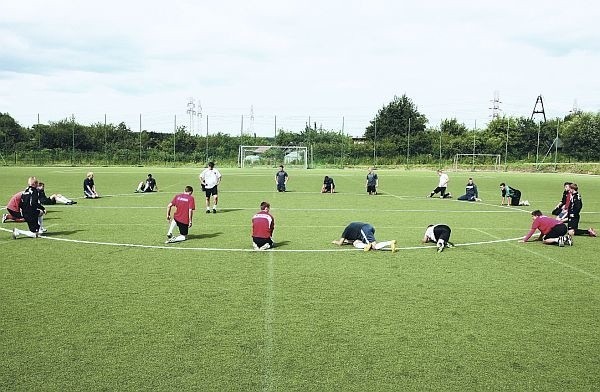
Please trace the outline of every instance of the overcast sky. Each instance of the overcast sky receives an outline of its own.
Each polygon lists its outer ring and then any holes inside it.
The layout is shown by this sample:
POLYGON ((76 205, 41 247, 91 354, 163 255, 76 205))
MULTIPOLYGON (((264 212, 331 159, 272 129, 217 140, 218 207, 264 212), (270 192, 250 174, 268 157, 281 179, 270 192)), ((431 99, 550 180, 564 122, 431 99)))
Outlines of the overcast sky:
POLYGON ((575 105, 583 111, 600 111, 600 3, 593 1, 462 1, 458 0, 384 1, 186 1, 182 0, 160 1, 3 1, 0 19, 0 112, 9 113, 23 126, 46 123, 75 115, 79 123, 104 122, 105 114, 109 123, 125 122, 136 132, 141 127, 153 131, 172 131, 175 123, 189 127, 188 98, 201 103, 203 117, 194 116, 193 131, 205 133, 208 119, 209 132, 221 131, 237 135, 242 130, 268 136, 273 135, 277 115, 277 127, 299 132, 309 118, 319 126, 359 136, 380 108, 398 95, 407 94, 434 127, 444 118, 454 118, 471 128, 484 126, 490 119, 494 91, 498 91, 502 114, 529 117, 541 93, 547 117, 564 117, 575 105), (253 107, 254 121, 249 118, 253 107))

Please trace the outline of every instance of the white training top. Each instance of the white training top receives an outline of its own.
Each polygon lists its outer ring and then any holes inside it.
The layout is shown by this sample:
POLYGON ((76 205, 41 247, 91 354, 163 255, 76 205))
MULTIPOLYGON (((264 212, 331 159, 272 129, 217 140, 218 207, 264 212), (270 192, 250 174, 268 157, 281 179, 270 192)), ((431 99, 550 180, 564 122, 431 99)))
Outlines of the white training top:
POLYGON ((204 182, 205 186, 206 189, 210 189, 214 187, 219 184, 221 176, 221 174, 218 170, 213 168, 212 170, 209 168, 205 168, 200 175, 201 180, 204 182))
POLYGON ((445 173, 441 173, 440 175, 438 187, 447 187, 448 181, 449 183, 449 178, 447 174, 445 173))
POLYGON ((425 236, 431 240, 431 241, 435 242, 438 240, 435 238, 434 231, 435 225, 430 227, 429 227, 426 229, 425 236))

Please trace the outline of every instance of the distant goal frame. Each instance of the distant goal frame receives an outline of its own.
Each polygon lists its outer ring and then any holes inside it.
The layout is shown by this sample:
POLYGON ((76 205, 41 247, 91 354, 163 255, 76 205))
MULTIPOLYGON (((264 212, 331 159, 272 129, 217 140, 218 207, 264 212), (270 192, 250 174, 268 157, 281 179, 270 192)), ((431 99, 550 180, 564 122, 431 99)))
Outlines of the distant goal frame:
POLYGON ((298 167, 308 169, 308 160, 309 156, 308 151, 308 147, 304 146, 294 146, 254 145, 239 145, 238 156, 238 167, 243 168, 250 166, 254 166, 255 161, 249 161, 246 157, 253 156, 259 156, 263 154, 269 158, 261 159, 258 166, 269 166, 274 167, 281 165, 285 166, 298 167), (267 152, 273 149, 278 150, 281 152, 267 153, 267 152), (295 154, 295 157, 290 158, 289 154, 295 154), (269 155, 275 155, 272 157, 269 155))
MULTIPOLYGON (((491 154, 469 153, 465 153, 461 154, 455 154, 453 164, 454 171, 459 169, 459 162, 461 157, 471 157, 470 165, 472 170, 474 170, 476 166, 482 166, 482 164, 476 165, 475 160, 479 157, 487 157, 492 158, 488 165, 493 167, 493 171, 501 171, 501 154, 491 154)), ((486 166, 485 163, 483 166, 486 166)))

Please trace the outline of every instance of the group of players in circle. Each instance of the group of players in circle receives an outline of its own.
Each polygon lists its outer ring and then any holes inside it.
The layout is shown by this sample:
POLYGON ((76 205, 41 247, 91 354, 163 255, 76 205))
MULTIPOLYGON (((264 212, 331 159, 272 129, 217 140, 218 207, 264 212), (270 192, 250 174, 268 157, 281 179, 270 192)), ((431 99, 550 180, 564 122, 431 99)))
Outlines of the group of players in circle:
MULTIPOLYGON (((544 244, 573 245, 573 236, 578 235, 597 236, 594 229, 579 229, 580 213, 583 205, 577 184, 565 182, 561 200, 552 212, 555 217, 544 216, 540 210, 534 210, 531 214, 533 222, 530 230, 520 242, 527 242, 537 230, 541 231, 538 237, 544 244)), ((13 229, 12 236, 15 239, 21 235, 34 238, 47 231, 43 225, 43 218, 46 213, 44 205, 61 204, 70 205, 78 203, 60 194, 45 195, 45 184, 34 177, 29 177, 26 189, 13 195, 6 207, 8 213, 2 214, 2 222, 27 222, 29 230, 13 229)), ((175 195, 167 206, 166 219, 170 223, 167 233, 167 244, 185 241, 192 226, 195 204, 193 187, 188 185, 182 193, 175 195), (179 235, 173 236, 175 227, 178 227, 179 235)), ((352 245, 356 248, 366 251, 375 250, 389 250, 393 253, 397 251, 396 240, 379 241, 375 240, 375 229, 372 224, 363 222, 351 222, 345 227, 340 238, 331 242, 337 245, 352 245)), ((260 209, 252 218, 252 246, 254 250, 266 250, 274 247, 273 234, 275 227, 275 220, 270 211, 270 202, 264 201, 260 205, 260 209)), ((223 178, 213 162, 209 162, 207 167, 199 175, 200 184, 206 200, 206 213, 217 213, 218 197, 218 186, 223 178)), ((422 243, 435 242, 438 253, 455 245, 450 241, 451 229, 447 224, 434 224, 427 226, 422 243)), ((502 182, 500 188, 502 197, 501 205, 513 206, 530 205, 527 200, 521 201, 521 191, 502 182)), ((438 170, 439 181, 437 186, 427 197, 432 197, 439 193, 441 199, 452 198, 451 194, 446 192, 450 177, 442 170, 438 170)), ((95 186, 93 172, 88 172, 83 183, 84 198, 95 199, 100 197, 95 186)), ((368 195, 376 195, 379 184, 377 172, 373 168, 369 168, 366 178, 366 190, 368 195)), ((456 199, 463 201, 480 201, 477 187, 470 177, 465 187, 465 194, 456 199)), ((139 183, 134 192, 158 192, 158 185, 151 173, 147 178, 139 183)), ((285 192, 289 176, 281 164, 275 176, 276 188, 278 192, 285 192)), ((335 184, 332 177, 324 176, 321 193, 335 193, 335 184)))
MULTIPOLYGON (((530 230, 520 241, 527 242, 537 230, 541 231, 537 239, 548 245, 556 244, 560 247, 573 245, 573 236, 582 235, 596 237, 597 233, 593 228, 579 229, 580 214, 583 204, 578 185, 571 182, 565 182, 563 194, 561 199, 552 212, 553 217, 545 216, 539 209, 531 212, 533 221, 530 230)), ((501 205, 514 206, 530 206, 529 200, 521 200, 521 191, 502 182, 500 186, 501 196, 501 205)), ((453 197, 450 193, 446 192, 449 180, 448 174, 438 169, 439 184, 427 197, 432 197, 438 193, 442 199, 453 197)), ((474 183, 472 178, 469 178, 465 190, 465 194, 459 197, 458 200, 465 201, 482 201, 479 197, 477 187, 474 183)), ((439 253, 444 249, 444 240, 437 239, 439 253)), ((427 233, 424 240, 436 241, 437 236, 433 235, 428 238, 427 233)))

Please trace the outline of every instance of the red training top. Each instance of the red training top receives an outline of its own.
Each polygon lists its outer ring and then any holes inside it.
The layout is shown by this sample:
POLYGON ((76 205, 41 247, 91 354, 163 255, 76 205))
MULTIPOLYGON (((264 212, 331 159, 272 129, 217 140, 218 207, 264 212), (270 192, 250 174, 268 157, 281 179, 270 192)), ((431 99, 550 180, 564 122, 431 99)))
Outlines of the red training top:
POLYGON ((556 219, 545 216, 542 215, 534 219, 531 229, 524 238, 523 240, 526 241, 532 236, 537 229, 544 235, 548 234, 556 225, 562 224, 561 222, 556 220, 556 219))
POLYGON ((9 202, 6 208, 16 212, 20 212, 20 208, 19 206, 22 193, 23 192, 19 192, 13 196, 12 197, 9 202))
POLYGON ((183 193, 175 196, 171 202, 172 205, 176 207, 176 211, 173 217, 176 221, 181 223, 189 225, 189 210, 195 210, 195 201, 194 196, 183 193))
POLYGON ((268 212, 261 210, 252 217, 252 237, 263 238, 271 238, 274 230, 274 218, 268 212))

